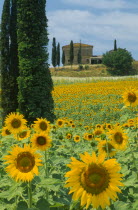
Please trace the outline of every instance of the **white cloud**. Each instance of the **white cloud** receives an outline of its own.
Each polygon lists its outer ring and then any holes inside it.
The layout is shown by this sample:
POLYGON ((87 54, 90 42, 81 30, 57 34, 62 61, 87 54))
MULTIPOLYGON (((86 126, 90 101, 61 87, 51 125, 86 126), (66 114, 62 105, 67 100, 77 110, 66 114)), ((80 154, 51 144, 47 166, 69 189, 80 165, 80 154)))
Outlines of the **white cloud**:
POLYGON ((88 11, 76 10, 56 10, 58 11, 49 12, 47 15, 49 20, 48 24, 49 28, 48 30, 50 35, 49 34, 50 41, 54 37, 56 37, 57 42, 60 42, 61 46, 69 44, 72 39, 74 42, 79 42, 81 38, 82 43, 85 43, 94 45, 94 54, 101 54, 105 52, 113 47, 113 41, 116 37, 117 43, 120 42, 120 47, 125 48, 129 50, 133 50, 138 43, 138 21, 137 23, 138 18, 138 14, 124 12, 118 11, 108 12, 97 14, 88 11))
POLYGON ((110 9, 108 10, 115 9, 121 9, 134 8, 138 7, 136 3, 138 2, 135 2, 135 3, 131 1, 121 0, 84 0, 86 1, 80 0, 61 0, 63 3, 68 4, 76 5, 80 6, 89 7, 101 9, 103 10, 104 9, 110 9))

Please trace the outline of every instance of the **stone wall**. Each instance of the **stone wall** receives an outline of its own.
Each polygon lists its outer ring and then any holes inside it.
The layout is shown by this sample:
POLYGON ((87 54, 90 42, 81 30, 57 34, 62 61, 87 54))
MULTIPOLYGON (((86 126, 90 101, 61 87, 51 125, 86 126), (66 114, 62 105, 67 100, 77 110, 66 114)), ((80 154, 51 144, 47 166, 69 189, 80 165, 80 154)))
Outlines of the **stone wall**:
MULTIPOLYGON (((89 58, 92 57, 93 53, 93 46, 91 45, 81 44, 81 50, 82 60, 82 64, 88 64, 89 62, 89 58)), ((65 53, 65 65, 70 65, 69 56, 70 49, 70 45, 67 45, 62 47, 62 51, 66 52, 65 53)), ((79 43, 75 43, 74 46, 74 59, 73 64, 78 64, 77 59, 78 52, 80 47, 80 44, 79 43)))

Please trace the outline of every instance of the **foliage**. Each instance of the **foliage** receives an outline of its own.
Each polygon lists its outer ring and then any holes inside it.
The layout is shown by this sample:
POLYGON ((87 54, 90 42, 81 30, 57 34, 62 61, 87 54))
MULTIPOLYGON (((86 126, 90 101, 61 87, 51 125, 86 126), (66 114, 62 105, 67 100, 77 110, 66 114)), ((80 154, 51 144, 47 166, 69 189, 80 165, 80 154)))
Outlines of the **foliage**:
POLYGON ((57 56, 56 54, 57 58, 57 65, 60 66, 60 44, 58 42, 57 48, 57 52, 56 50, 57 54, 57 56))
POLYGON ((2 60, 1 64, 2 84, 2 97, 3 119, 5 118, 5 117, 8 113, 16 111, 18 107, 18 99, 17 101, 18 89, 17 78, 19 74, 18 63, 18 55, 17 34, 17 25, 16 27, 17 21, 17 2, 16 0, 12 0, 11 2, 6 0, 4 3, 3 10, 2 18, 1 31, 1 60, 2 60))
POLYGON ((48 58, 48 52, 47 48, 48 42, 47 23, 47 19, 45 13, 45 7, 46 1, 44 0, 40 2, 38 1, 33 1, 33 3, 27 0, 18 0, 18 16, 17 20, 18 28, 18 43, 19 63, 20 75, 18 78, 19 92, 18 96, 19 106, 19 111, 24 114, 25 118, 30 122, 34 121, 38 117, 43 117, 52 122, 54 119, 53 108, 54 110, 54 102, 51 94, 53 87, 51 76, 49 69, 48 58))
POLYGON ((118 50, 117 49, 117 46, 116 39, 114 41, 114 51, 118 50))
MULTIPOLYGON (((47 151, 38 151, 38 153, 42 155, 43 166, 39 166, 39 172, 38 176, 35 176, 31 183, 32 203, 31 209, 41 210, 82 210, 85 208, 81 206, 80 199, 76 201, 72 201, 72 194, 68 194, 69 190, 70 189, 64 188, 66 180, 65 175, 69 170, 67 166, 71 161, 70 157, 75 157, 78 161, 80 153, 88 152, 91 156, 92 152, 98 153, 98 143, 103 140, 109 141, 109 127, 116 127, 118 123, 122 128, 124 133, 128 136, 128 143, 125 151, 117 150, 114 157, 121 166, 121 172, 123 175, 123 181, 124 187, 120 187, 122 193, 118 193, 118 199, 111 202, 110 206, 105 208, 108 210, 117 210, 119 209, 126 210, 130 209, 135 210, 138 208, 137 196, 138 190, 138 172, 137 170, 138 166, 137 135, 138 123, 136 115, 137 111, 137 107, 124 107, 122 96, 122 94, 127 87, 130 86, 136 87, 138 84, 138 80, 111 81, 95 81, 87 83, 78 83, 55 86, 53 94, 56 106, 55 112, 62 121, 63 123, 62 127, 57 124, 58 120, 50 124, 49 136, 52 140, 52 145, 47 151), (98 136, 94 135, 95 128, 101 126, 104 132, 98 136), (86 134, 90 134, 93 136, 91 140, 85 139, 86 134), (80 138, 80 142, 75 142, 74 138, 77 134, 80 138)), ((0 210, 11 209, 15 209, 20 210, 25 209, 29 209, 28 183, 16 182, 5 172, 5 164, 3 164, 3 157, 8 154, 11 149, 11 146, 17 145, 21 147, 25 144, 30 143, 30 136, 20 141, 15 139, 13 133, 6 136, 1 136, 0 143, 0 210)), ((35 133, 34 127, 30 125, 31 135, 35 133)), ((93 209, 90 206, 88 210, 93 209)))
POLYGON ((10 63, 10 52, 9 54, 10 48, 10 42, 9 44, 10 36, 10 0, 5 0, 2 13, 1 30, 1 51, 1 86, 2 90, 1 99, 1 105, 3 109, 3 120, 7 114, 11 111, 10 100, 10 91, 9 86, 10 88, 10 83, 11 83, 9 79, 10 63))
POLYGON ((11 108, 10 112, 15 112, 17 110, 18 106, 18 98, 17 100, 18 92, 18 86, 17 79, 19 75, 19 67, 18 52, 17 35, 17 0, 12 0, 11 12, 10 21, 10 55, 10 73, 9 77, 10 83, 10 100, 11 108))
POLYGON ((56 43, 56 39, 57 38, 53 37, 52 50, 52 63, 53 67, 56 67, 57 63, 57 54, 56 43))
POLYGON ((69 53, 70 61, 70 65, 72 66, 74 58, 74 50, 73 41, 71 39, 70 46, 70 55, 69 53))
POLYGON ((65 62, 65 52, 63 50, 62 55, 62 63, 64 66, 65 62))
POLYGON ((111 75, 133 75, 132 63, 133 59, 130 52, 129 52, 125 49, 118 48, 116 51, 110 51, 104 54, 103 55, 103 61, 102 59, 103 64, 107 66, 109 68, 107 69, 111 75))
POLYGON ((77 58, 78 64, 81 64, 82 60, 81 49, 81 44, 80 42, 79 52, 78 50, 77 58))
POLYGON ((79 70, 83 70, 83 68, 84 70, 83 65, 80 64, 78 68, 79 70))
POLYGON ((84 67, 86 71, 87 70, 90 68, 89 65, 85 65, 84 67))

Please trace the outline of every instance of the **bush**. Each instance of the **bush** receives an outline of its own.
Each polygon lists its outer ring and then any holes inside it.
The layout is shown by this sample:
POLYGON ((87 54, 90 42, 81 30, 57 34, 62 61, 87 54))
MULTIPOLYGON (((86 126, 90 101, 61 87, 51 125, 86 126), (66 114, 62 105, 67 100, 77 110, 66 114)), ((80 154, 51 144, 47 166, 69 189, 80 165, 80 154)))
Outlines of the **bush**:
POLYGON ((79 65, 78 69, 81 70, 83 70, 83 68, 84 70, 83 65, 79 65))
POLYGON ((86 70, 90 69, 89 68, 88 64, 87 66, 86 64, 84 68, 86 69, 84 70, 86 70))
POLYGON ((115 51, 112 51, 114 50, 108 52, 104 54, 103 55, 103 61, 102 59, 103 64, 107 66, 107 71, 112 75, 130 75, 134 74, 134 69, 132 67, 132 63, 133 59, 131 53, 126 50, 126 49, 119 48, 115 51))

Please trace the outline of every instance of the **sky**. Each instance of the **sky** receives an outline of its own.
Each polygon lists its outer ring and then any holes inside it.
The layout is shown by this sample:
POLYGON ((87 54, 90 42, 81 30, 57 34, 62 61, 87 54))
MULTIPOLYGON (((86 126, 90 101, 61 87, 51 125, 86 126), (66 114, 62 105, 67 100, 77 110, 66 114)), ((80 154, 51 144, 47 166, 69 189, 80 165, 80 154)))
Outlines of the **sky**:
MULTIPOLYGON (((57 44, 59 42, 61 47, 70 44, 71 39, 75 43, 80 42, 86 44, 94 45, 93 52, 94 55, 101 55, 114 48, 114 40, 117 39, 117 47, 126 48, 130 52, 135 60, 138 60, 138 0, 47 0, 46 9, 46 15, 48 19, 49 47, 48 45, 49 57, 49 65, 51 62, 51 53, 53 36, 54 38, 55 36, 57 44)), ((0 0, 0 16, 1 18, 3 4, 4 0, 0 0)))

